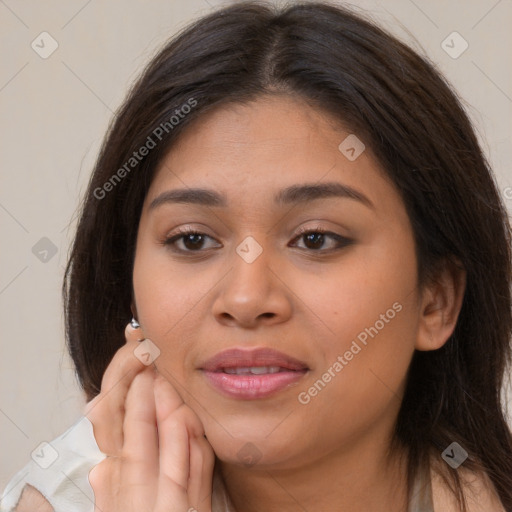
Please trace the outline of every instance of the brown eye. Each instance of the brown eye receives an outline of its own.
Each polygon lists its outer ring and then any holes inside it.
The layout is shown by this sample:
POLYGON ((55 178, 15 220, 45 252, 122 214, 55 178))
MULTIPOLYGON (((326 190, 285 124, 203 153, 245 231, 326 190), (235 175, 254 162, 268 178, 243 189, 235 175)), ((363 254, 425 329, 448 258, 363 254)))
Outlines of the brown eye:
POLYGON ((188 234, 180 237, 183 241, 184 246, 189 250, 193 250, 201 248, 204 243, 204 235, 200 234, 188 234))
POLYGON ((304 241, 305 248, 318 252, 327 252, 343 248, 351 244, 353 241, 338 234, 326 231, 320 228, 315 229, 301 230, 300 235, 293 240, 303 239, 304 241), (334 245, 331 241, 331 247, 323 248, 327 239, 334 240, 334 245))
POLYGON ((324 233, 314 232, 309 233, 302 236, 306 246, 311 249, 320 249, 323 245, 327 237, 324 233))
POLYGON ((190 229, 183 229, 177 234, 165 239, 163 243, 164 245, 169 246, 174 250, 178 252, 200 252, 204 247, 206 239, 214 239, 204 233, 190 229), (184 248, 177 247, 177 242, 179 242, 182 241, 182 245, 184 248))

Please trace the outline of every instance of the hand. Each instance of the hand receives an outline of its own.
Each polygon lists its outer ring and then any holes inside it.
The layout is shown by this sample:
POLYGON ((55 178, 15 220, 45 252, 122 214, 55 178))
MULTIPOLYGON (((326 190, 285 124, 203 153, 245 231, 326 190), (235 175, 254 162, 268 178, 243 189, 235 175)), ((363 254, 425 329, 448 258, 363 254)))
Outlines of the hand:
POLYGON ((94 467, 89 474, 89 479, 95 495, 95 512, 211 512, 211 501, 213 470, 215 458, 212 447, 204 436, 204 428, 198 416, 184 402, 173 386, 159 373, 154 365, 147 367, 133 354, 140 337, 140 329, 134 330, 129 323, 125 332, 127 343, 116 352, 103 377, 100 394, 87 404, 85 414, 92 423, 97 444, 108 457, 94 467))

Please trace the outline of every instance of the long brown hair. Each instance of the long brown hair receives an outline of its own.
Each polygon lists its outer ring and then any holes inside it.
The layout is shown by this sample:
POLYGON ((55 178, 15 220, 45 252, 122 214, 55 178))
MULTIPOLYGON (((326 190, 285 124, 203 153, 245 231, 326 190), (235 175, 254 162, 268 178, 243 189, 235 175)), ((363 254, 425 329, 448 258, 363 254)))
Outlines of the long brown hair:
MULTIPOLYGON (((470 454, 465 466, 487 472, 506 510, 512 510, 512 438, 501 403, 502 381, 511 359, 510 230, 507 214, 489 166, 457 96, 433 65, 370 21, 343 8, 315 1, 278 8, 267 3, 243 2, 216 11, 190 24, 162 48, 143 72, 110 125, 85 194, 63 284, 67 342, 81 384, 89 400, 99 393, 103 372, 124 339, 124 327, 131 317, 132 273, 136 236, 142 205, 154 171, 178 135, 197 118, 213 108, 233 102, 245 103, 265 94, 282 93, 296 96, 339 120, 364 139, 401 193, 414 229, 420 281, 423 285, 444 260, 458 261, 467 271, 467 288, 455 332, 440 350, 415 353, 411 362, 406 390, 396 424, 394 442, 407 449, 409 490, 419 468, 433 451, 438 455, 455 440, 470 454), (154 144, 143 158, 132 160, 134 151, 150 146, 149 138, 154 144)), ((448 473, 463 511, 466 507, 457 470, 448 473)))

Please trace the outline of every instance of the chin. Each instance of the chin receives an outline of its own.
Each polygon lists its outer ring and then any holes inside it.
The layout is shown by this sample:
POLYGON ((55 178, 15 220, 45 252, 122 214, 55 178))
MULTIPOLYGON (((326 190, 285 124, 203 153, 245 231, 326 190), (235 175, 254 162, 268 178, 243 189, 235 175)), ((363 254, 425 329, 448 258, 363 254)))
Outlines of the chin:
MULTIPOLYGON (((258 435, 240 434, 231 436, 220 427, 221 431, 212 432, 206 431, 207 438, 211 445, 217 458, 224 463, 248 468, 253 467, 261 469, 285 467, 287 462, 293 456, 292 449, 294 445, 288 445, 283 439, 266 437, 262 434, 258 435)), ((253 427, 248 430, 253 430, 253 427)))

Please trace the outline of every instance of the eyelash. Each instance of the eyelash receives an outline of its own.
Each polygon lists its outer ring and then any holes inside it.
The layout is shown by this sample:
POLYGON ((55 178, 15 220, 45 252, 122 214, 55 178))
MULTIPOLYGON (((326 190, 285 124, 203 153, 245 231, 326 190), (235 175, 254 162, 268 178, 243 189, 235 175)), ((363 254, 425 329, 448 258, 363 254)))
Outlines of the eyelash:
MULTIPOLYGON (((308 234, 318 233, 324 236, 328 236, 338 242, 338 246, 332 249, 322 250, 308 249, 307 247, 305 250, 318 253, 331 253, 335 251, 340 250, 352 244, 353 240, 350 239, 324 229, 319 226, 315 228, 300 228, 293 240, 294 241, 308 234)), ((204 252, 204 250, 196 250, 198 251, 178 249, 174 247, 176 242, 186 236, 195 235, 202 235, 211 238, 204 233, 189 227, 179 228, 177 234, 171 236, 163 240, 162 244, 169 247, 172 251, 180 253, 197 253, 204 252)))

